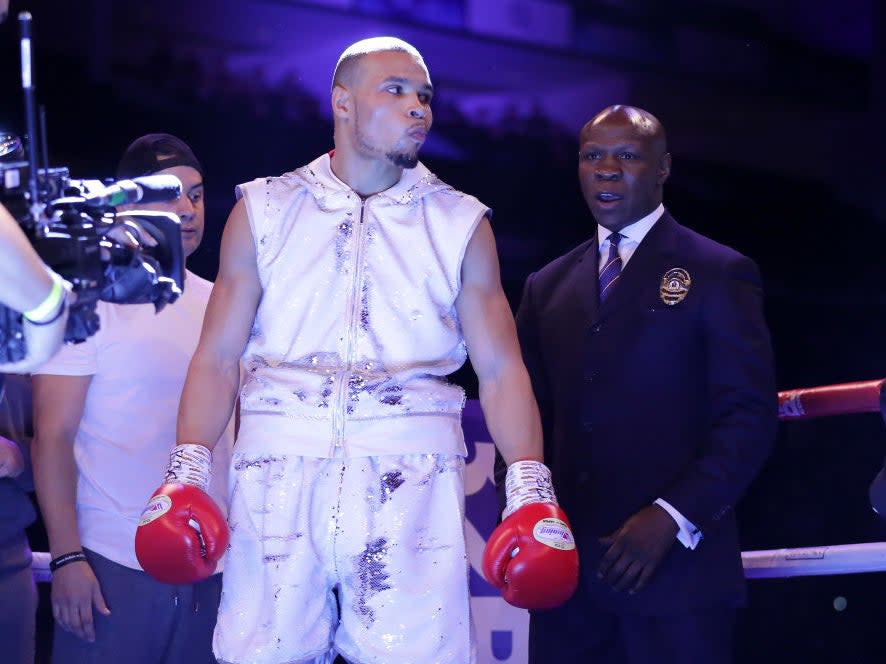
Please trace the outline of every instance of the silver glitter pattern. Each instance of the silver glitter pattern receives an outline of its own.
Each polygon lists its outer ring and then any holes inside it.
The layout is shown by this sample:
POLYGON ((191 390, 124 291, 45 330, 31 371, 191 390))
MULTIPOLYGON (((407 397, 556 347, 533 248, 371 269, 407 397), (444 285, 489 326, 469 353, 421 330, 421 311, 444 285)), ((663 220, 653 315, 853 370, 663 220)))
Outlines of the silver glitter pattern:
POLYGON ((231 500, 231 542, 225 569, 225 581, 214 644, 219 661, 265 663, 321 660, 337 650, 349 661, 373 664, 398 662, 472 664, 477 660, 471 630, 468 566, 464 528, 464 458, 423 453, 402 456, 325 459, 279 455, 252 455, 235 452, 231 500))
POLYGON ((359 617, 365 629, 370 629, 375 621, 375 613, 371 605, 371 601, 374 596, 392 588, 389 575, 386 568, 386 561, 388 557, 388 541, 384 538, 376 538, 369 542, 364 550, 355 557, 354 564, 357 580, 355 598, 353 603, 355 612, 359 617))
MULTIPOLYGON (((349 422, 408 416, 459 416, 465 393, 445 378, 462 365, 468 355, 455 309, 463 254, 475 226, 488 210, 478 200, 448 187, 422 165, 405 171, 399 183, 390 189, 363 200, 333 175, 325 154, 307 166, 282 176, 241 184, 257 246, 257 262, 263 293, 244 356, 247 379, 241 393, 242 416, 283 416, 292 420, 328 422, 329 454, 361 454, 361 440, 348 429, 349 422)), ((413 451, 392 446, 390 453, 413 451)))
POLYGON ((393 494, 405 481, 401 472, 399 471, 386 472, 381 477, 381 503, 387 502, 393 494))

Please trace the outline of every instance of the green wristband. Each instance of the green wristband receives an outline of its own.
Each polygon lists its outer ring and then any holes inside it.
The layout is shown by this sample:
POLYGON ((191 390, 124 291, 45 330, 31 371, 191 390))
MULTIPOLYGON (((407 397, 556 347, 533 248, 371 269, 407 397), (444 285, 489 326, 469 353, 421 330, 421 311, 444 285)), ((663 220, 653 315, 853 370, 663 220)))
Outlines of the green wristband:
MULTIPOLYGON (((53 282, 52 288, 46 298, 37 306, 27 311, 23 312, 23 316, 29 321, 33 323, 40 323, 45 321, 53 314, 57 314, 65 297, 65 290, 63 286, 61 277, 54 272, 50 272, 53 282)), ((58 316, 52 316, 53 319, 58 316)))

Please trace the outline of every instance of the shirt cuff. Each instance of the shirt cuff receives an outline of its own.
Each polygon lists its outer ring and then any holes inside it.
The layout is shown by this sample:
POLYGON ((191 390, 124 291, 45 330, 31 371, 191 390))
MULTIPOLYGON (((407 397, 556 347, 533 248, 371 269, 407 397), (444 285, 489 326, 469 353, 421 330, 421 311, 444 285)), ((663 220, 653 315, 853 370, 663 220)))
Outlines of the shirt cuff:
POLYGON ((653 502, 665 510, 674 520, 678 526, 677 540, 686 548, 694 550, 703 537, 702 532, 691 522, 687 519, 675 508, 663 499, 659 498, 653 502))

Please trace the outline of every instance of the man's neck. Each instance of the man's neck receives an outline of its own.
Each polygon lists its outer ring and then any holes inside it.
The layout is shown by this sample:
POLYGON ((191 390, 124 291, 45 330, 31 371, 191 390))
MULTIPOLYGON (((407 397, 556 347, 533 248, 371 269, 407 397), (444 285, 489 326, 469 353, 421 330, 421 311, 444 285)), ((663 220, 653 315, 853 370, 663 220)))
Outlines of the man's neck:
POLYGON ((390 188, 396 184, 401 178, 403 169, 384 160, 366 158, 354 154, 349 156, 337 148, 331 159, 331 169, 336 176, 362 197, 367 197, 390 188))

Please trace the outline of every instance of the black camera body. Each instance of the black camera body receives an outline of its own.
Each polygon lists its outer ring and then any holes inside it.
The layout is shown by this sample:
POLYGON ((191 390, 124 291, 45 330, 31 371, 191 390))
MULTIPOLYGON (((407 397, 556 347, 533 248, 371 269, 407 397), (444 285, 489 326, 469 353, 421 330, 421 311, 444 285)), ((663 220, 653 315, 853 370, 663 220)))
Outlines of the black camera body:
MULTIPOLYGON (((33 201, 30 163, 18 160, 4 161, 0 151, 0 201, 17 221, 35 250, 45 263, 70 283, 77 297, 69 312, 65 341, 71 343, 82 342, 98 330, 100 323, 96 310, 98 300, 124 304, 152 303, 157 311, 176 300, 182 292, 184 280, 184 258, 178 217, 174 214, 146 210, 118 211, 117 206, 173 199, 181 194, 181 183, 171 175, 150 176, 106 184, 98 180, 73 180, 67 167, 39 169, 36 174, 37 201, 33 201)), ((16 362, 26 355, 20 313, 0 305, 0 362, 16 362)), ((0 141, 16 157, 16 137, 6 136, 0 141)))
MULTIPOLYGON (((29 12, 21 12, 18 17, 20 27, 22 84, 28 140, 27 146, 14 134, 0 132, 0 202, 13 216, 44 263, 70 283, 77 300, 70 305, 64 339, 71 343, 80 343, 99 330, 100 321, 95 309, 99 300, 123 304, 152 303, 158 311, 181 296, 184 282, 184 259, 179 218, 175 214, 145 210, 117 211, 117 207, 173 200, 182 195, 182 183, 172 175, 154 175, 115 182, 70 179, 69 168, 49 168, 44 130, 38 140, 36 103, 33 76, 31 29, 32 18, 29 12), (42 147, 43 163, 38 165, 37 146, 42 147)), ((27 354, 22 314, 0 304, 0 364, 21 361, 27 354)))

